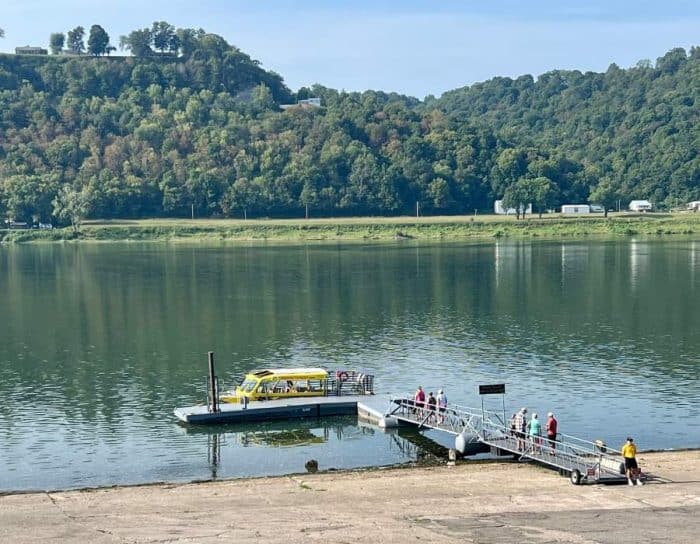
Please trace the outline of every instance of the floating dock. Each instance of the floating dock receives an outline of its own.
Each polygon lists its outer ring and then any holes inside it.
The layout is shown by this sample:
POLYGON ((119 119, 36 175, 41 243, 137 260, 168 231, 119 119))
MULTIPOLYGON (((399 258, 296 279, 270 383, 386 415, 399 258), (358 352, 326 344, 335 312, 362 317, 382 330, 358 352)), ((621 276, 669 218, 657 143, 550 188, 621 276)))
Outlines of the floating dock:
MULTIPOLYGON (((178 408, 174 410, 175 416, 184 423, 199 424, 236 423, 283 419, 313 417, 322 417, 358 414, 358 403, 367 401, 367 396, 360 395, 356 396, 333 396, 294 398, 264 401, 256 401, 245 406, 241 404, 220 404, 217 411, 212 411, 208 405, 202 405, 178 408)), ((384 397, 385 406, 389 405, 389 399, 384 397)))

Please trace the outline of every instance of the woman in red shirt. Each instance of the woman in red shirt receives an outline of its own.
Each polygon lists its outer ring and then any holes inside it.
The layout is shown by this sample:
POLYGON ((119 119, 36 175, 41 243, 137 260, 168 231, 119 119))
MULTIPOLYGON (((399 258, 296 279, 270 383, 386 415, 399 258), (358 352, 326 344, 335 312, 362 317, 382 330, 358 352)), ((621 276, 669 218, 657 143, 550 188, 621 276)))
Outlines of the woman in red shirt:
POLYGON ((548 412, 548 419, 546 423, 546 430, 548 442, 551 449, 550 455, 555 455, 556 440, 557 434, 557 427, 558 423, 552 412, 548 412))

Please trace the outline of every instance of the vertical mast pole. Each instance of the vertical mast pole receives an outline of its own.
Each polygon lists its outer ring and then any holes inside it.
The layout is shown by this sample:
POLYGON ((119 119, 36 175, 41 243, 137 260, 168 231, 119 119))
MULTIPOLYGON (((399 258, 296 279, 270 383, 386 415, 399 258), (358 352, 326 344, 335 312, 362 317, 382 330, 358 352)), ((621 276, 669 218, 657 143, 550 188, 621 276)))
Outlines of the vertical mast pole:
POLYGON ((210 392, 209 392, 211 400, 210 411, 213 412, 218 412, 218 399, 217 392, 215 371, 214 366, 214 353, 210 351, 208 355, 209 380, 210 392))

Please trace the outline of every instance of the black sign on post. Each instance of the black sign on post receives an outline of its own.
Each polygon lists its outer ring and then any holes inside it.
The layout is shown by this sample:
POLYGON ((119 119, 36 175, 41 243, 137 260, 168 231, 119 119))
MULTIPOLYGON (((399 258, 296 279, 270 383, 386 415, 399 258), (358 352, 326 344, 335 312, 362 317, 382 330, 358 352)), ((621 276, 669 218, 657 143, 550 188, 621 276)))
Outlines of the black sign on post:
POLYGON ((491 384, 487 385, 479 385, 479 395, 500 394, 505 394, 505 384, 491 384))

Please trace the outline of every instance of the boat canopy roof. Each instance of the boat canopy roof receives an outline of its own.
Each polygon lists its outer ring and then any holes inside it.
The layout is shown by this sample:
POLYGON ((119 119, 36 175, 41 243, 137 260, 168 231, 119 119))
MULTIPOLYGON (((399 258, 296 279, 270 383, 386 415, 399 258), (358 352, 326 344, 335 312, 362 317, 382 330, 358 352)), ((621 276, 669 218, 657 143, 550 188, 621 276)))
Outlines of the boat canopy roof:
POLYGON ((278 368, 276 369, 264 369, 252 371, 247 375, 252 376, 258 379, 262 378, 295 379, 311 378, 324 379, 328 377, 328 372, 322 368, 278 368))

